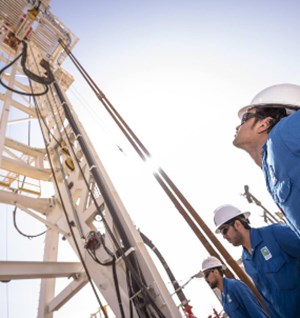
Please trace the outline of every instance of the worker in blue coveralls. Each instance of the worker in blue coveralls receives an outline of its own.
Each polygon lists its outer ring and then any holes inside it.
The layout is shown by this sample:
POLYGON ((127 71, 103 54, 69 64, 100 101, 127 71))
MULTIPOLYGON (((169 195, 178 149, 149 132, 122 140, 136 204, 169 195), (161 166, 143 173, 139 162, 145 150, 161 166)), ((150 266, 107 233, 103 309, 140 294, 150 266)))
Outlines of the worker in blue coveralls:
POLYGON ((208 256, 202 263, 202 269, 201 271, 206 281, 212 289, 218 288, 221 292, 221 300, 224 311, 231 318, 266 318, 268 317, 255 295, 245 283, 236 279, 229 279, 224 276, 223 271, 226 267, 219 259, 213 256, 208 256))
POLYGON ((244 150, 251 156, 254 161, 263 171, 265 177, 267 189, 275 202, 284 214, 289 224, 296 234, 300 236, 300 110, 300 86, 293 84, 279 84, 267 88, 256 95, 250 104, 240 109, 238 115, 242 121, 236 128, 236 134, 233 141, 235 146, 244 150))
POLYGON ((271 318, 279 318, 300 317, 300 239, 291 229, 288 225, 278 224, 273 224, 258 228, 250 228, 249 219, 250 212, 243 212, 234 206, 227 204, 217 208, 214 212, 214 220, 216 227, 216 233, 221 233, 224 238, 234 246, 243 246, 242 260, 246 271, 253 281, 257 289, 261 295, 269 313, 271 318))

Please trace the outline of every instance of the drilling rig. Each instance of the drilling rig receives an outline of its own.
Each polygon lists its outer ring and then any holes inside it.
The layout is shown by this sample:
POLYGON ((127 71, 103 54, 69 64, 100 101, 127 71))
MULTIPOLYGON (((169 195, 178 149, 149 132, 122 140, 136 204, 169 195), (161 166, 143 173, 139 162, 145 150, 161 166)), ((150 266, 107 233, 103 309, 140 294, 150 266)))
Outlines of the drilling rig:
MULTIPOLYGON (((134 317, 195 318, 190 304, 160 253, 155 253, 161 258, 180 302, 175 302, 149 253, 145 240, 154 249, 153 245, 135 226, 111 179, 108 171, 79 119, 67 93, 74 80, 73 76, 61 66, 69 57, 143 161, 151 159, 150 153, 124 121, 71 52, 78 41, 78 37, 51 12, 48 0, 0 0, 0 203, 13 206, 14 224, 17 210, 44 225, 43 260, 39 262, 14 260, 0 261, 0 283, 20 279, 41 279, 37 318, 52 318, 56 312, 86 285, 90 285, 99 304, 101 317, 109 318, 108 307, 117 318, 134 317), (77 256, 78 262, 60 262, 58 256, 61 241, 69 244, 77 256), (71 278, 71 282, 56 294, 57 279, 61 277, 71 278), (34 127, 36 135, 26 139, 30 134, 25 130, 24 122, 29 127, 34 127)), ((253 283, 226 250, 161 167, 155 167, 154 177, 210 255, 221 258, 228 266, 225 273, 228 278, 238 277, 254 289, 253 283)))
MULTIPOLYGON (((95 291, 95 295, 101 294, 111 309, 117 317, 155 317, 180 318, 182 314, 176 305, 149 254, 139 232, 134 225, 107 172, 76 114, 66 94, 74 79, 72 75, 62 68, 62 64, 79 39, 49 10, 49 1, 0 0, 0 48, 1 54, 0 95, 1 115, 0 130, 0 202, 15 207, 46 226, 43 258, 42 262, 1 261, 0 280, 6 282, 16 279, 24 279, 41 278, 41 283, 38 310, 38 318, 49 318, 89 282, 95 291), (36 146, 25 141, 24 133, 11 137, 8 128, 21 122, 29 122, 37 127, 42 141, 42 146, 36 146), (78 256, 78 262, 58 262, 58 251, 60 237, 68 242, 78 256), (59 294, 55 294, 55 286, 57 277, 72 277, 72 281, 59 294), (52 196, 42 197, 41 185, 46 185, 52 189, 52 196), (101 223, 102 231, 98 231, 94 223, 96 219, 101 223)), ((98 296, 102 316, 108 317, 106 306, 98 296)))

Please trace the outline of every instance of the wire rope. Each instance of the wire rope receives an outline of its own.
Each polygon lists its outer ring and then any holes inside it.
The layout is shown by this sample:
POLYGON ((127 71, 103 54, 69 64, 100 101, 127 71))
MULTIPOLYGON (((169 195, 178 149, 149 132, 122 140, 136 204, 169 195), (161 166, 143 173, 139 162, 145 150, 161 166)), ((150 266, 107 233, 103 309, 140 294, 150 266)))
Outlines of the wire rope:
MULTIPOLYGON (((48 231, 46 230, 38 234, 32 235, 25 234, 25 233, 21 231, 17 224, 16 217, 17 211, 17 207, 16 205, 13 211, 13 223, 15 228, 19 234, 23 236, 28 238, 29 239, 35 238, 43 235, 48 231)), ((31 134, 31 123, 29 120, 28 124, 28 128, 27 135, 28 137, 27 144, 30 148, 31 140, 30 138, 31 134)), ((21 188, 23 188, 26 178, 26 176, 25 175, 22 181, 21 188)))
POLYGON ((75 87, 73 87, 74 83, 69 89, 69 90, 84 108, 85 111, 90 114, 90 119, 96 121, 96 123, 100 123, 99 128, 101 128, 106 135, 111 141, 118 149, 121 152, 126 155, 125 150, 124 152, 124 147, 119 145, 119 142, 116 142, 117 137, 115 135, 112 130, 108 127, 102 118, 96 110, 92 107, 90 105, 75 87))

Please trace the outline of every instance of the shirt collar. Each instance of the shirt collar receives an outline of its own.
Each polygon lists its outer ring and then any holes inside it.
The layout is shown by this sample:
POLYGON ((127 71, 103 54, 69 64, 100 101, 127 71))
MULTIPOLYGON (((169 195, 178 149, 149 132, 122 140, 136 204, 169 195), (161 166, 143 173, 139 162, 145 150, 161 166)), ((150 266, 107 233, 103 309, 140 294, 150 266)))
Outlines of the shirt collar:
MULTIPOLYGON (((259 229, 251 228, 250 231, 250 235, 251 249, 251 253, 252 255, 256 248, 262 241, 263 240, 258 230, 259 229)), ((252 257, 251 256, 245 248, 243 248, 245 257, 246 258, 248 259, 252 257)))

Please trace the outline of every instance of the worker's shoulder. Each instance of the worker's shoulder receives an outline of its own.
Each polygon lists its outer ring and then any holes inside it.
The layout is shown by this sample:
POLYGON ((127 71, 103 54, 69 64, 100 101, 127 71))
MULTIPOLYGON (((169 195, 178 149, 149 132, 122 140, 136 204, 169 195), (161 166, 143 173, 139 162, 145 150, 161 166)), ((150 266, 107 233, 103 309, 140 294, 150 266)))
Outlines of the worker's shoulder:
POLYGON ((225 280, 228 287, 231 288, 240 288, 242 286, 247 286, 244 282, 238 279, 232 278, 224 278, 224 280, 225 280))
POLYGON ((291 231, 290 227, 287 225, 286 224, 274 223, 275 224, 271 224, 264 226, 251 229, 255 232, 264 233, 272 232, 285 231, 291 231))

